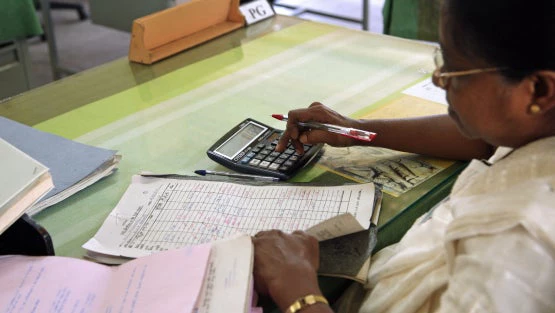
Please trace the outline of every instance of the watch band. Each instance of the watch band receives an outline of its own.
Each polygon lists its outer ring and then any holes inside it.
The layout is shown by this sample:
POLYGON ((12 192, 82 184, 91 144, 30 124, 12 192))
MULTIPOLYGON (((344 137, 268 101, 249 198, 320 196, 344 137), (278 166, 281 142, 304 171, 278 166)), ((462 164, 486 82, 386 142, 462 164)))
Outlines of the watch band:
POLYGON ((295 313, 311 305, 318 303, 323 303, 327 305, 329 304, 325 297, 318 295, 310 294, 305 296, 298 299, 289 306, 285 312, 286 313, 295 313))

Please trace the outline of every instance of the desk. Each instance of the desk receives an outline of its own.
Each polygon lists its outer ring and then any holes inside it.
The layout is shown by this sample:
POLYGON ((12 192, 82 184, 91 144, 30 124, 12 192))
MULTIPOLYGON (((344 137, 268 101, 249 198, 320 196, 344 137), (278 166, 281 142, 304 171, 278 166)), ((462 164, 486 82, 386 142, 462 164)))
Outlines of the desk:
MULTIPOLYGON (((123 158, 116 173, 39 214, 35 219, 51 233, 57 255, 82 258, 85 252, 80 246, 93 236, 129 185, 131 176, 142 170, 162 173, 175 172, 191 174, 196 169, 223 169, 206 157, 205 150, 226 131, 246 117, 252 117, 275 127, 283 127, 282 123, 271 118, 272 113, 283 113, 318 100, 345 114, 360 115, 384 107, 388 102, 404 98, 401 91, 428 76, 433 64, 431 56, 434 47, 406 40, 305 21, 293 17, 279 16, 226 35, 151 66, 130 63, 124 58, 52 83, 13 98, 0 104, 0 114, 23 123, 85 143, 119 150, 123 158)), ((455 163, 419 186, 399 197, 385 196, 379 226, 381 247, 397 240, 416 217, 427 210, 448 193, 453 179, 463 167, 463 163, 455 163)), ((341 181, 341 177, 314 166, 303 171, 295 180, 341 181)))

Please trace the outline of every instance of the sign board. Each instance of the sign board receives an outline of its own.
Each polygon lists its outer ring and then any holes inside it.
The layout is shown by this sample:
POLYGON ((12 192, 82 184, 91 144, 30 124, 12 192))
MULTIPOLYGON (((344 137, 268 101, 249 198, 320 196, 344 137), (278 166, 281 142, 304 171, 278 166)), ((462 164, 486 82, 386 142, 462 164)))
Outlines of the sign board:
POLYGON ((275 15, 275 13, 271 5, 265 0, 255 0, 257 1, 252 1, 244 4, 240 6, 240 11, 244 16, 246 20, 246 24, 250 25, 275 15))

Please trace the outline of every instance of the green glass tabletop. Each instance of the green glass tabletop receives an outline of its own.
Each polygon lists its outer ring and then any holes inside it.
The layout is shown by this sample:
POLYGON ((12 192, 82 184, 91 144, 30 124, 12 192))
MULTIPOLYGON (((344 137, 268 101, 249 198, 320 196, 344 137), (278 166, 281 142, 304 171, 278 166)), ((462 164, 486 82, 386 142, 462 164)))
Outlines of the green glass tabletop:
MULTIPOLYGON (((402 91, 428 77, 433 65, 431 55, 434 47, 421 43, 282 16, 273 18, 223 36, 150 66, 132 63, 123 58, 63 79, 12 98, 0 103, 0 114, 19 122, 81 142, 118 151, 122 158, 117 172, 34 217, 51 234, 57 255, 84 257, 82 244, 92 237, 128 187, 132 175, 145 171, 164 173, 192 174, 195 169, 224 169, 206 157, 205 151, 229 129, 248 116, 279 129, 285 125, 272 119, 270 114, 281 113, 319 101, 345 114, 361 117, 378 113, 393 106, 399 107, 416 101, 402 91)), ((379 248, 397 241, 415 219, 447 194, 454 179, 464 164, 442 161, 444 169, 410 190, 399 195, 385 194, 379 224, 379 248)), ((342 182, 349 179, 317 164, 303 170, 294 181, 342 182)), ((447 107, 431 103, 434 112, 443 112, 447 107)))

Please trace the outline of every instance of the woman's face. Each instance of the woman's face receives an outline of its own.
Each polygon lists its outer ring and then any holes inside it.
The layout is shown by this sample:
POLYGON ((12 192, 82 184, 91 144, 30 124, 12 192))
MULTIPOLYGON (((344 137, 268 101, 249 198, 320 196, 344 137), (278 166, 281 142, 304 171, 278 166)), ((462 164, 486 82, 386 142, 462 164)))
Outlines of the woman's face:
MULTIPOLYGON (((519 134, 519 131, 526 131, 522 118, 522 101, 526 101, 526 95, 520 83, 511 83, 504 79, 498 71, 493 71, 464 76, 449 77, 445 88, 449 105, 448 110, 450 116, 457 124, 460 131, 468 138, 481 139, 495 146, 519 146, 528 140, 524 134, 519 134)), ((492 66, 478 59, 469 58, 458 50, 455 41, 458 35, 454 29, 460 29, 451 27, 444 12, 440 24, 440 43, 443 53, 444 65, 440 72, 449 72, 488 68, 492 66)))

